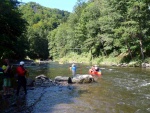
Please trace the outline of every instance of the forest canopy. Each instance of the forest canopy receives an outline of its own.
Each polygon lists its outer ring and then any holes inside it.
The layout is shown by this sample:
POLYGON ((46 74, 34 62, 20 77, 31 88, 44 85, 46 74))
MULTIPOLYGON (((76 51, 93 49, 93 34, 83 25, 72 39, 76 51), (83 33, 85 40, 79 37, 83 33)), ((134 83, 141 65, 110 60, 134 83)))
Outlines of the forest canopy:
POLYGON ((22 4, 13 0, 1 0, 0 7, 0 34, 1 40, 0 44, 1 54, 0 52, 1 58, 8 56, 10 56, 18 59, 27 57, 34 59, 38 58, 43 59, 52 58, 61 58, 73 52, 79 55, 84 54, 91 54, 91 56, 95 58, 100 57, 116 57, 120 55, 124 55, 125 61, 129 61, 135 59, 143 60, 149 57, 150 53, 150 13, 150 4, 149 0, 89 0, 87 3, 83 0, 78 0, 76 4, 72 13, 65 11, 57 9, 47 8, 40 5, 36 3, 32 2, 26 4, 22 4))
POLYGON ((133 59, 142 60, 142 61, 150 55, 150 44, 149 46, 150 38, 150 4, 149 0, 94 0, 90 0, 87 2, 83 2, 83 0, 79 0, 77 4, 74 9, 74 13, 71 13, 66 23, 64 23, 56 29, 49 33, 49 48, 51 49, 50 54, 56 57, 62 57, 71 52, 67 50, 70 48, 75 48, 71 50, 79 54, 83 54, 83 53, 87 54, 90 52, 92 56, 96 58, 99 57, 116 57, 120 55, 124 55, 124 61, 129 61, 133 59))
POLYGON ((18 10, 17 5, 20 3, 12 0, 0 0, 0 37, 1 41, 0 42, 0 57, 2 58, 6 56, 10 56, 14 57, 16 54, 17 53, 21 55, 19 56, 24 56, 26 46, 25 48, 26 43, 22 43, 24 41, 26 41, 25 36, 24 38, 23 33, 25 33, 26 29, 26 24, 27 24, 26 20, 22 19, 22 13, 18 10), (22 45, 19 51, 18 49, 20 46, 20 42, 22 45), (22 54, 19 52, 22 51, 22 54))

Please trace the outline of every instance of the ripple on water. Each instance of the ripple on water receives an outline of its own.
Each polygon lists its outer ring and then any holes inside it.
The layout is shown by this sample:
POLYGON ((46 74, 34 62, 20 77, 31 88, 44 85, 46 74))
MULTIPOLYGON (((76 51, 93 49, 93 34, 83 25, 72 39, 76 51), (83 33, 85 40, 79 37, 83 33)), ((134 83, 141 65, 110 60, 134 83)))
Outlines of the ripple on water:
POLYGON ((140 85, 139 87, 149 86, 150 84, 149 82, 148 84, 146 80, 145 82, 140 85))
MULTIPOLYGON (((103 70, 102 71, 103 75, 101 79, 100 79, 95 83, 88 85, 90 84, 79 84, 75 89, 71 91, 66 88, 65 87, 62 91, 62 87, 53 89, 49 88, 44 90, 45 92, 41 98, 40 102, 35 105, 32 113, 42 112, 49 113, 82 113, 80 112, 87 113, 146 113, 150 112, 150 108, 149 107, 150 103, 149 86, 150 81, 148 75, 144 75, 145 69, 144 71, 139 69, 133 68, 123 68, 111 67, 107 68, 107 67, 103 70), (47 104, 47 107, 43 106, 47 104)), ((55 70, 56 65, 55 65, 48 69, 51 71, 49 72, 50 76, 64 74, 64 73, 69 76, 70 72, 68 72, 66 65, 65 67, 61 66, 61 68, 58 73, 55 70)), ((85 73, 89 72, 87 68, 85 68, 84 73, 85 73)), ((58 70, 59 66, 57 66, 58 70)))

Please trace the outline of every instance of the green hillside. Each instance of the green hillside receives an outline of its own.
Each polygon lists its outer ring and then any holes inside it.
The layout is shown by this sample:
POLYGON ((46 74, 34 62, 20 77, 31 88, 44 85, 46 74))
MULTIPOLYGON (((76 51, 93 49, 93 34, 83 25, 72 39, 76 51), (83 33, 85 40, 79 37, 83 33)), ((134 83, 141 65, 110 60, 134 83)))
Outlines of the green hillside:
POLYGON ((95 60, 98 62, 102 62, 106 59, 110 58, 117 62, 125 62, 136 61, 149 62, 150 50, 150 10, 149 1, 147 0, 106 0, 89 0, 88 2, 84 2, 84 0, 79 0, 76 4, 72 13, 65 11, 44 7, 36 3, 32 2, 25 4, 21 4, 12 0, 1 1, 1 8, 4 10, 0 10, 0 36, 2 41, 0 46, 1 52, 1 58, 8 57, 17 59, 24 58, 28 57, 32 59, 45 59, 49 58, 66 60, 69 58, 73 59, 76 55, 79 61, 83 61, 83 58, 89 59, 87 61, 95 60))

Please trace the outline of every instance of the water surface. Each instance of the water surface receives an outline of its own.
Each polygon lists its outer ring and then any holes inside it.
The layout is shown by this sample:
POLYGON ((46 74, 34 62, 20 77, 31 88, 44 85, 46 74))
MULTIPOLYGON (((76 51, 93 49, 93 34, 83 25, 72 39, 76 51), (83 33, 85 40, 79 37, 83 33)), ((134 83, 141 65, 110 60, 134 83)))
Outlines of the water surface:
MULTIPOLYGON (((130 113, 150 113, 150 69, 143 68, 115 67, 109 67, 101 66, 102 70, 102 78, 98 79, 97 82, 90 84, 74 84, 75 88, 76 89, 71 92, 65 93, 66 92, 60 93, 57 92, 53 95, 55 99, 51 103, 52 99, 51 96, 49 96, 45 94, 45 98, 44 95, 42 101, 35 106, 36 109, 39 108, 39 112, 41 110, 40 106, 44 104, 49 106, 48 110, 42 112, 53 113, 65 113, 63 112, 71 113, 69 112, 76 113, 130 113), (46 97, 48 99, 46 103, 44 101, 46 97), (55 101, 55 104, 52 103, 55 101)), ((41 66, 33 67, 27 67, 30 71, 30 75, 33 77, 40 74, 43 74, 53 79, 56 76, 71 76, 71 71, 70 73, 69 66, 72 64, 59 64, 53 62, 49 64, 45 64, 41 66)), ((81 64, 77 64, 78 68, 77 74, 87 74, 90 67, 91 66, 81 64)), ((33 108, 33 112, 37 112, 38 111, 34 109, 33 108)))

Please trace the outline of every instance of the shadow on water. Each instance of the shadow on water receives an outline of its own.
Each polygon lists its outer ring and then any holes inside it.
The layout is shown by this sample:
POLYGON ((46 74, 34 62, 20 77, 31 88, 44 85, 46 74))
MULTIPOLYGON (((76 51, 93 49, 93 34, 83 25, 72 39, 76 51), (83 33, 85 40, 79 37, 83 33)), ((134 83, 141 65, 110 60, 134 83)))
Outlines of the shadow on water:
POLYGON ((51 113, 55 112, 59 113, 59 112, 63 113, 69 111, 67 110, 71 110, 69 106, 70 104, 74 103, 74 98, 78 98, 80 94, 83 94, 89 92, 86 90, 77 90, 77 87, 75 86, 70 85, 68 86, 58 86, 44 87, 28 88, 28 94, 26 95, 24 95, 22 91, 19 97, 17 97, 14 95, 9 96, 5 97, 3 96, 0 103, 1 105, 0 109, 0 113, 44 113, 51 113))
POLYGON ((52 110, 52 107, 58 104, 65 103, 71 103, 71 99, 73 95, 71 95, 71 92, 67 92, 67 91, 64 93, 63 92, 62 90, 66 89, 64 87, 62 88, 57 89, 57 87, 54 88, 56 89, 51 88, 47 88, 41 89, 43 88, 37 88, 32 91, 29 91, 28 89, 28 95, 25 95, 27 96, 22 95, 18 97, 13 96, 9 97, 8 96, 3 97, 2 101, 0 103, 1 103, 1 107, 0 112, 3 113, 18 113, 18 112, 22 113, 33 112, 37 113, 45 111, 50 112, 52 110), (63 94, 66 94, 67 96, 64 97, 63 94), (71 97, 69 95, 70 93, 71 97), (49 109, 50 107, 51 109, 49 109))

